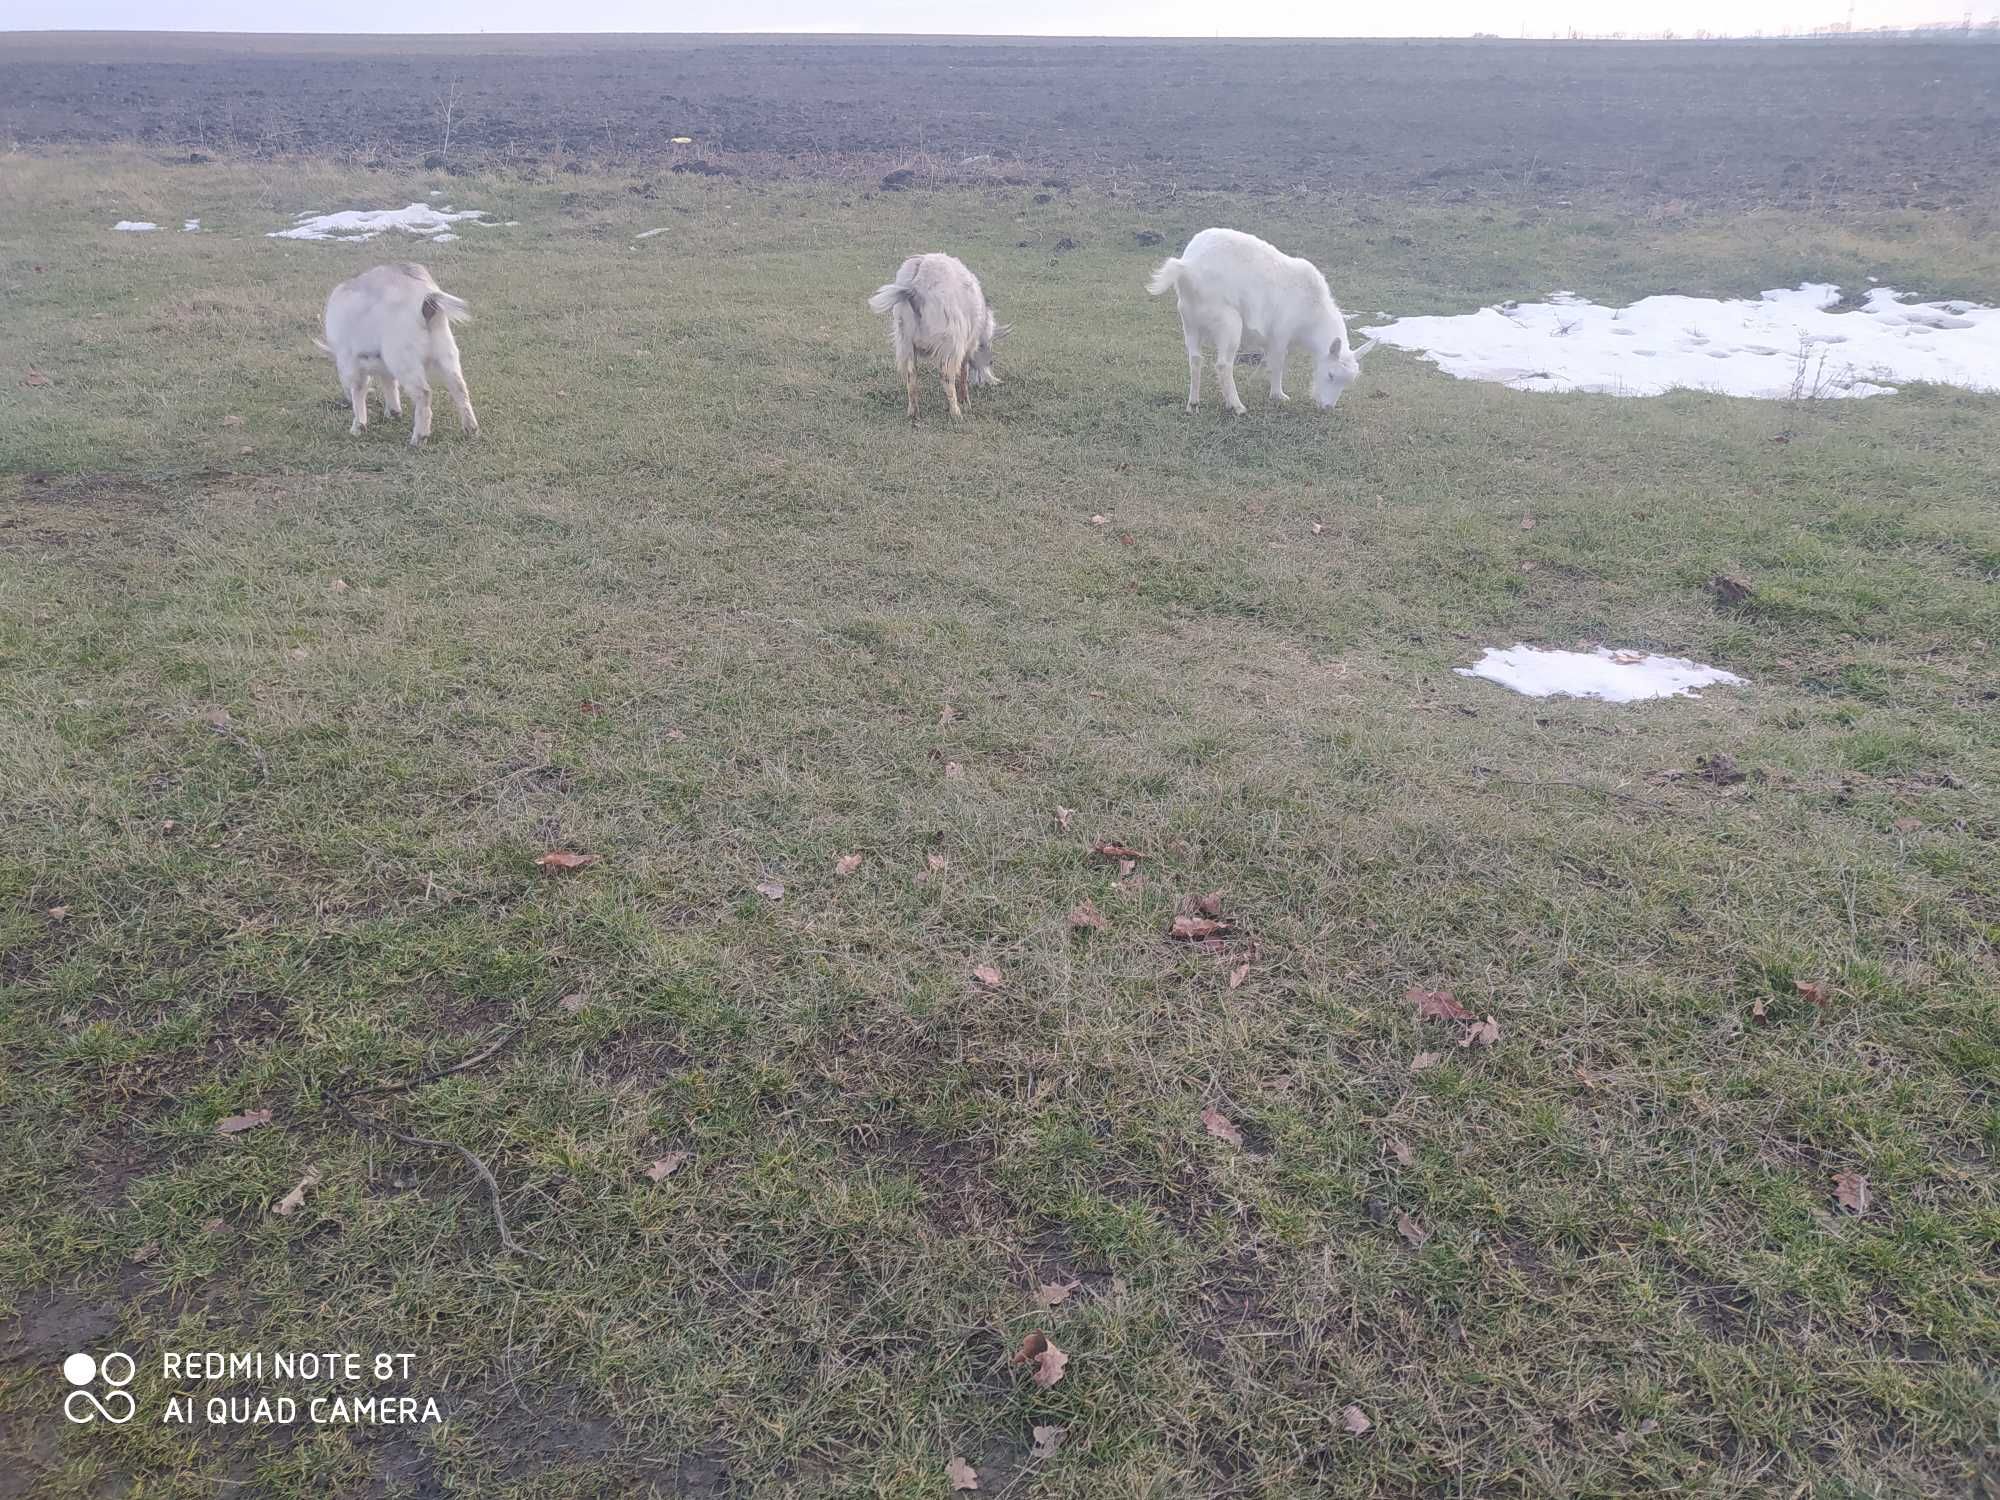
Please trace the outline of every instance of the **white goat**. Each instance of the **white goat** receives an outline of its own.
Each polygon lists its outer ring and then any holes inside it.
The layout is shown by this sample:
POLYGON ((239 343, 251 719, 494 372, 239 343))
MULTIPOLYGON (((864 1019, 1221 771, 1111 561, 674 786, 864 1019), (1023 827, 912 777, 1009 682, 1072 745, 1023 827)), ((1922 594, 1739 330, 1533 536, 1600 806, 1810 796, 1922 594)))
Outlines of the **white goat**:
POLYGON ((915 420, 918 410, 916 366, 918 356, 937 359, 952 417, 962 416, 961 403, 969 403, 969 386, 1003 384, 992 372, 993 346, 1012 330, 996 322, 976 276, 957 258, 941 253, 925 253, 904 260, 894 281, 879 288, 867 302, 872 311, 891 314, 890 335, 897 365, 906 382, 909 418, 915 420))
POLYGON ((1313 397, 1321 408, 1331 409, 1359 373, 1359 356, 1375 346, 1373 340, 1357 350, 1349 343, 1345 320, 1318 268, 1304 259, 1285 255, 1263 239, 1235 230, 1210 227, 1193 236, 1179 257, 1167 259, 1150 278, 1148 291, 1157 296, 1172 288, 1177 294, 1189 367, 1188 409, 1193 410, 1201 400, 1202 341, 1213 343, 1218 380, 1226 405, 1239 416, 1246 411, 1235 386, 1233 366, 1241 345, 1262 348, 1273 400, 1288 401, 1283 385, 1288 349, 1298 342, 1312 353, 1314 373, 1313 397))
POLYGON ((325 339, 313 342, 333 358, 341 385, 353 407, 350 434, 360 435, 367 426, 367 394, 371 378, 383 380, 387 414, 401 415, 401 388, 408 385, 415 405, 410 446, 420 446, 431 431, 431 387, 426 372, 434 370, 443 378, 466 436, 477 434, 478 425, 463 376, 450 319, 470 317, 466 302, 441 290, 426 267, 411 262, 377 266, 337 286, 329 296, 324 315, 325 339))

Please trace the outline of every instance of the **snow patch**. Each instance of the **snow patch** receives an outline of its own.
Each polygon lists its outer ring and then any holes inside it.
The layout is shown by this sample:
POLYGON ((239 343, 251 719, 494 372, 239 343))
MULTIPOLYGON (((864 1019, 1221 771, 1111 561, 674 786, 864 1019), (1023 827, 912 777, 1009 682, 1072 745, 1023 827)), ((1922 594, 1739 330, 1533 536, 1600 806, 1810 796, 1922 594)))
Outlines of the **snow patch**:
POLYGON ((191 218, 184 221, 183 226, 183 232, 199 232, 201 229, 201 222, 199 218, 191 218))
POLYGON ((268 232, 267 237, 323 241, 355 241, 371 239, 392 229, 422 236, 435 236, 455 223, 470 222, 486 227, 491 223, 482 210, 452 211, 448 205, 441 209, 422 203, 413 203, 402 209, 378 210, 350 210, 327 214, 300 213, 291 228, 268 232))
POLYGON ((634 236, 636 240, 645 240, 667 232, 668 226, 661 226, 641 232, 634 236))
POLYGON ((112 226, 113 230, 119 232, 148 232, 157 230, 158 224, 148 221, 139 221, 121 220, 112 226))
POLYGON ((1620 703, 1675 696, 1699 698, 1698 688, 1714 685, 1748 686, 1747 680, 1724 670, 1682 658, 1600 648, 1591 653, 1545 649, 1518 643, 1511 651, 1490 647, 1473 667, 1454 669, 1458 675, 1482 678, 1531 697, 1570 696, 1620 703))
POLYGON ((1962 301, 1911 303, 1889 287, 1870 288, 1859 310, 1833 312, 1841 293, 1835 285, 1806 283, 1794 290, 1766 290, 1759 299, 1715 299, 1673 295, 1650 296, 1623 308, 1602 307, 1560 291, 1543 303, 1494 305, 1464 316, 1405 317, 1366 333, 1386 344, 1412 350, 1457 378, 1497 381, 1518 390, 1648 396, 1681 388, 1760 399, 1868 396, 1893 393, 1896 383, 1921 380, 1979 390, 2000 390, 2000 309, 1962 301))
POLYGON ((429 236, 432 243, 443 243, 455 241, 461 238, 456 232, 446 231, 429 236))

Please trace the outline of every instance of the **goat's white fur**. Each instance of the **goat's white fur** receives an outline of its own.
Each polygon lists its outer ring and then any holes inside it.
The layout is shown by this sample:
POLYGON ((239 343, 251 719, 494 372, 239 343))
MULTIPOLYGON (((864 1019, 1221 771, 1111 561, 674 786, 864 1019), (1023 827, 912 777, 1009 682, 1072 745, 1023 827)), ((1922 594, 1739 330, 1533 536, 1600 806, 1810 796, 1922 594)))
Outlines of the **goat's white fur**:
POLYGON ((1011 330, 996 322, 977 277, 956 257, 935 252, 911 256, 902 263, 895 280, 879 288, 867 302, 871 311, 890 314, 890 337, 898 369, 906 383, 909 417, 914 420, 918 411, 916 367, 918 356, 937 361, 952 417, 959 418, 972 385, 999 386, 1002 382, 992 372, 993 346, 1011 330))
POLYGON ((1235 386, 1234 363, 1241 347, 1262 348, 1273 400, 1288 401, 1283 385, 1287 355, 1293 343, 1305 345, 1313 359, 1313 397, 1322 408, 1331 409, 1359 373, 1359 355, 1373 347, 1373 341, 1356 351, 1349 342, 1345 320, 1320 270, 1309 261, 1284 254, 1263 239, 1235 230, 1210 227, 1193 236, 1179 257, 1169 258, 1152 275, 1147 290, 1154 296, 1176 290, 1189 368, 1188 408, 1192 411, 1201 401, 1202 342, 1214 345, 1217 376, 1226 405, 1239 416, 1246 411, 1235 386))
POLYGON ((400 416, 402 387, 410 388, 414 408, 410 445, 421 446, 431 432, 431 371, 440 375, 456 408, 463 433, 476 434, 478 426, 464 378, 450 320, 469 318, 469 306, 461 299, 441 290, 426 267, 411 262, 380 265, 338 285, 328 297, 324 317, 325 339, 313 342, 334 359, 340 383, 353 408, 350 434, 360 435, 367 425, 367 393, 371 378, 383 381, 387 414, 400 416))

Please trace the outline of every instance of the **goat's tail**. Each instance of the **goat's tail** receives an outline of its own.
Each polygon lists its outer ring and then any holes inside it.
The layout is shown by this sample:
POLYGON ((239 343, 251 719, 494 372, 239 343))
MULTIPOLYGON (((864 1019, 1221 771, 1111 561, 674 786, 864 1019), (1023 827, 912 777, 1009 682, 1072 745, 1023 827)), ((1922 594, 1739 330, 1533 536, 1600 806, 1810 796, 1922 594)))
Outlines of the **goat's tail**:
POLYGON ((1170 257, 1164 261, 1153 274, 1148 283, 1148 291, 1150 295, 1158 296, 1178 287, 1185 268, 1183 262, 1178 258, 1170 257))
POLYGON ((899 283, 891 283, 881 286, 868 300, 867 307, 877 313, 888 313, 899 303, 907 303, 913 315, 921 317, 921 299, 912 287, 899 283))
POLYGON ((470 320, 470 306, 462 299, 440 290, 432 292, 425 297, 422 306, 422 316, 427 325, 441 314, 447 319, 470 320))

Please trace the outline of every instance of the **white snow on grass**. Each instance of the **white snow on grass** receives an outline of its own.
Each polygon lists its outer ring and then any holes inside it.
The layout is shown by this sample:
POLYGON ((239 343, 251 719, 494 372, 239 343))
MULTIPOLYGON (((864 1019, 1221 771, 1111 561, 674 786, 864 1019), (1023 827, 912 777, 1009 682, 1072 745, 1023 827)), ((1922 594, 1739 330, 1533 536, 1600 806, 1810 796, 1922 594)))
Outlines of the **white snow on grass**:
POLYGON ((183 232, 199 232, 201 228, 201 222, 199 218, 191 218, 184 221, 183 226, 183 232))
POLYGON ((1962 301, 1911 303, 1886 286, 1868 289, 1861 309, 1835 312, 1840 290, 1834 285, 1806 283, 1795 290, 1766 290, 1759 299, 1715 299, 1673 295, 1650 296, 1623 308, 1602 307, 1560 291, 1541 304, 1507 303, 1462 316, 1407 317, 1366 332, 1384 343, 1416 352, 1455 377, 1499 382, 1519 390, 1645 396, 1683 388, 1761 399, 1868 396, 1891 393, 1900 382, 1927 381, 1979 390, 2000 390, 2000 309, 1962 301))
POLYGON ((1519 643, 1509 651, 1490 647, 1473 667, 1455 669, 1457 674, 1485 679, 1531 697, 1569 696, 1621 703, 1673 696, 1700 697, 1697 689, 1714 684, 1748 686, 1747 680, 1726 671, 1687 659, 1599 648, 1593 652, 1550 650, 1519 643))
POLYGON ((636 240, 644 240, 667 232, 668 226, 662 226, 643 231, 634 236, 636 240))
POLYGON ((458 234, 448 231, 439 233, 429 236, 432 243, 445 243, 455 241, 461 238, 458 234))
POLYGON ((119 232, 149 232, 158 229, 158 224, 148 221, 139 221, 121 220, 112 226, 113 230, 119 232))
POLYGON ((394 229, 416 235, 435 237, 456 223, 469 222, 484 226, 491 224, 482 210, 452 211, 449 205, 437 209, 423 203, 413 203, 404 208, 388 210, 350 210, 326 214, 301 213, 290 228, 270 232, 266 237, 323 241, 355 241, 371 239, 394 229))

